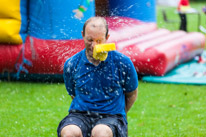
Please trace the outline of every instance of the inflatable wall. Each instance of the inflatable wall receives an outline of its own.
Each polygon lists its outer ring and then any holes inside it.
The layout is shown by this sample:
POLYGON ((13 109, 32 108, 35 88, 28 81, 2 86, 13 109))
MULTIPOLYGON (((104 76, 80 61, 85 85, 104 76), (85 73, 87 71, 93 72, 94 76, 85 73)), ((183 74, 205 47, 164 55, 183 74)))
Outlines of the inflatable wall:
POLYGON ((156 6, 155 0, 141 0, 137 1, 131 0, 110 0, 109 3, 109 8, 110 12, 109 16, 120 16, 133 18, 139 20, 146 22, 156 22, 156 13, 155 4, 156 6))
POLYGON ((191 33, 189 34, 181 31, 173 32, 163 29, 158 29, 156 24, 155 7, 155 0, 144 0, 140 1, 126 0, 77 0, 73 1, 69 0, 43 0, 39 1, 33 0, 26 1, 22 0, 16 1, 12 0, 3 3, 4 6, 0 5, 0 17, 2 25, 0 25, 0 79, 35 80, 51 80, 58 79, 62 80, 63 66, 65 61, 70 57, 84 48, 84 43, 81 34, 84 22, 89 18, 96 15, 100 15, 104 16, 108 23, 109 27, 110 38, 108 42, 115 42, 117 50, 130 57, 132 60, 138 73, 145 75, 163 75, 172 69, 180 63, 187 61, 197 55, 201 54, 204 48, 205 38, 201 33, 191 33))
POLYGON ((30 0, 29 3, 29 20, 30 20, 28 33, 30 36, 46 40, 52 40, 50 39, 59 40, 65 40, 82 39, 81 33, 84 22, 90 17, 95 16, 95 10, 94 1, 89 1, 89 3, 88 4, 86 0, 77 0, 73 1, 69 0, 40 0, 42 1, 36 0, 30 0), (77 19, 75 10, 80 10, 80 5, 82 6, 82 10, 83 10, 83 6, 85 8, 85 12, 82 11, 82 15, 81 20, 77 19))
POLYGON ((28 15, 27 3, 28 5, 27 0, 11 0, 7 1, 5 0, 1 0, 0 9, 0 43, 5 44, 21 44, 24 42, 27 35, 27 27, 28 23, 27 22, 28 18, 27 13, 28 15))

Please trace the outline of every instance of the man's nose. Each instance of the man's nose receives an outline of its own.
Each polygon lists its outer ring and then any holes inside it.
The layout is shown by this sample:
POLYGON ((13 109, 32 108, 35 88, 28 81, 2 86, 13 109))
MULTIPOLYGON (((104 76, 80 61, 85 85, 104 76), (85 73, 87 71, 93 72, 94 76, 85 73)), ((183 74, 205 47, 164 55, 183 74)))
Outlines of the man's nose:
POLYGON ((91 44, 93 48, 96 44, 97 44, 94 40, 91 44))

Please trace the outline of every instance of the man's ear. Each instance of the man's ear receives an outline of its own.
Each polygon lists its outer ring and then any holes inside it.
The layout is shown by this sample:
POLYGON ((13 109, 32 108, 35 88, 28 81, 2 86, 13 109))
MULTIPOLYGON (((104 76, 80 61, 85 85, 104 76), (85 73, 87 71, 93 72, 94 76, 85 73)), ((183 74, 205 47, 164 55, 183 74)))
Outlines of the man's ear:
POLYGON ((108 34, 106 38, 107 41, 110 36, 110 34, 108 34))
POLYGON ((82 37, 85 37, 83 35, 83 31, 81 31, 82 37))

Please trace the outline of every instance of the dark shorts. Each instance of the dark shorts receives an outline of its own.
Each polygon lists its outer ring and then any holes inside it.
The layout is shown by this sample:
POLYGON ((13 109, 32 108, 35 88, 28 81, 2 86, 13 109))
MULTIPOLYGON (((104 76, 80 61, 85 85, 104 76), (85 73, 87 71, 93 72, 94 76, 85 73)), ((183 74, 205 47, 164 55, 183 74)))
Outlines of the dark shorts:
POLYGON ((103 124, 108 126, 112 129, 113 135, 115 137, 127 137, 127 124, 123 117, 120 115, 119 114, 115 115, 105 114, 101 114, 93 112, 79 112, 72 110, 74 111, 70 111, 69 115, 68 115, 60 122, 58 127, 57 130, 58 137, 60 137, 61 131, 65 126, 70 125, 77 125, 82 130, 83 136, 84 137, 90 137, 91 135, 91 131, 94 126, 99 124, 103 124))

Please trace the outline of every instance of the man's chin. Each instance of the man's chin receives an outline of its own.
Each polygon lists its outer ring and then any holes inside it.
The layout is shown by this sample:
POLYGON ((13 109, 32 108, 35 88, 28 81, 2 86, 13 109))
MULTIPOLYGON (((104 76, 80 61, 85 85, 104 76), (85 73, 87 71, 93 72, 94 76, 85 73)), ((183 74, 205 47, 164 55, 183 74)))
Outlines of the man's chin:
POLYGON ((93 51, 89 51, 89 56, 92 57, 93 57, 93 51))
POLYGON ((93 58, 93 53, 94 52, 90 51, 88 53, 87 51, 87 55, 89 58, 93 58))

